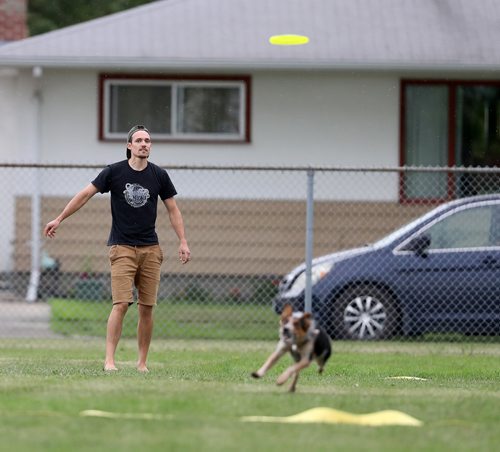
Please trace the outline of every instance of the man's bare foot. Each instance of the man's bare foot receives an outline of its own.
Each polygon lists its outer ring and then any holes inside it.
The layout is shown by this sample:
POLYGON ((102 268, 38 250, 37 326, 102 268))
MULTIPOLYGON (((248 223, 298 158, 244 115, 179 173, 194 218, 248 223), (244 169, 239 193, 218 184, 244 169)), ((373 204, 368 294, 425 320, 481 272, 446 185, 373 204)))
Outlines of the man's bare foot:
POLYGON ((119 369, 113 364, 106 364, 105 362, 103 369, 104 371, 109 372, 117 371, 119 369))
POLYGON ((149 371, 149 370, 145 365, 141 365, 139 366, 138 364, 137 369, 138 371, 144 373, 150 372, 149 371))

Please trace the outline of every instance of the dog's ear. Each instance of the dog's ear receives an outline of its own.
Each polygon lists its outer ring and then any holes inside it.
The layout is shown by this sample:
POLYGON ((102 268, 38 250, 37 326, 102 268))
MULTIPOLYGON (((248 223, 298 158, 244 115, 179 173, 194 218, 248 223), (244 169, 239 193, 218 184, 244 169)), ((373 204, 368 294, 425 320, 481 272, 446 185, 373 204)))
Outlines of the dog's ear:
POLYGON ((292 315, 293 313, 293 309, 291 305, 287 303, 287 304, 284 305, 281 315, 282 318, 288 317, 292 315))
POLYGON ((304 313, 300 320, 301 326, 302 327, 304 331, 308 331, 309 328, 311 324, 311 317, 312 317, 310 313, 304 313))

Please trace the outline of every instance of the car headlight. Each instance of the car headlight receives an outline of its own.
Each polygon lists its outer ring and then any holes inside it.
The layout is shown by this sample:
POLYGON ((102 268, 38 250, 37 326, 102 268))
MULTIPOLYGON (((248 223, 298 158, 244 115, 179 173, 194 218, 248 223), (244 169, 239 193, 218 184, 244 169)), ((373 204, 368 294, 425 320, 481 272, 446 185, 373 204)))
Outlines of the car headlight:
MULTIPOLYGON (((318 264, 312 266, 311 273, 311 282, 313 286, 325 276, 329 272, 330 272, 335 262, 331 261, 318 264)), ((305 289, 306 283, 306 274, 305 269, 297 276, 287 291, 287 295, 292 296, 297 296, 301 294, 305 289)))

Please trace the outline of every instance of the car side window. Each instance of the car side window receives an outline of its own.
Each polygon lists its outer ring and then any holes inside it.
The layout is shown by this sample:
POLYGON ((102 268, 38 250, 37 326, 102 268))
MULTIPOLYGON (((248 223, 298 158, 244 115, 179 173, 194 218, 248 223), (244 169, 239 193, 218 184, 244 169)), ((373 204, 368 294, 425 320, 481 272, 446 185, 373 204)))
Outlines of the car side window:
POLYGON ((431 240, 430 250, 442 249, 465 248, 473 248, 493 246, 492 239, 492 228, 493 210, 498 206, 490 205, 474 207, 457 211, 439 221, 426 230, 425 233, 429 235, 431 240))
POLYGON ((491 246, 500 247, 500 203, 493 206, 491 227, 490 228, 490 240, 491 246))

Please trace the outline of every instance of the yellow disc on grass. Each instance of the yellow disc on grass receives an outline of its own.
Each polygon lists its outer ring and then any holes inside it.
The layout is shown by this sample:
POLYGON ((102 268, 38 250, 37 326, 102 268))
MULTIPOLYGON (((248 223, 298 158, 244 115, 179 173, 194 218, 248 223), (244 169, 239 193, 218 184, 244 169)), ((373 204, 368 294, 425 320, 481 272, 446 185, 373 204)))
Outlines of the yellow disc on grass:
POLYGON ((269 38, 269 43, 275 45, 289 46, 296 45, 303 45, 308 43, 309 39, 307 36, 291 34, 285 34, 281 35, 274 35, 269 38))

